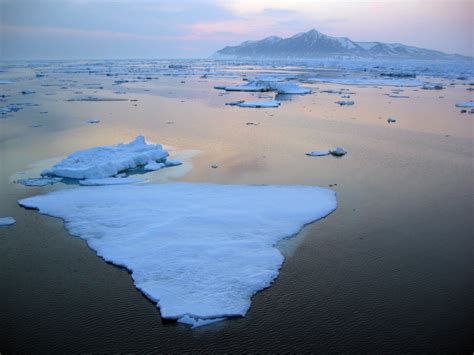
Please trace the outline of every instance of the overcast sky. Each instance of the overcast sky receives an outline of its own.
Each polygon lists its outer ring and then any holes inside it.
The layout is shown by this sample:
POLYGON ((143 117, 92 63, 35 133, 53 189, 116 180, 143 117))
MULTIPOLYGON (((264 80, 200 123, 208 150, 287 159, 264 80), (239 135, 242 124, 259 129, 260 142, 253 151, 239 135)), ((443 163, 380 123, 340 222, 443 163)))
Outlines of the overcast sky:
POLYGON ((94 58, 205 58, 226 45, 236 45, 247 39, 260 39, 272 35, 287 37, 313 28, 332 36, 345 36, 357 41, 371 41, 396 42, 453 53, 473 55, 474 0, 384 0, 372 1, 358 0, 332 1, 304 0, 166 0, 162 1, 142 0, 0 0, 1 58, 43 59, 94 58))

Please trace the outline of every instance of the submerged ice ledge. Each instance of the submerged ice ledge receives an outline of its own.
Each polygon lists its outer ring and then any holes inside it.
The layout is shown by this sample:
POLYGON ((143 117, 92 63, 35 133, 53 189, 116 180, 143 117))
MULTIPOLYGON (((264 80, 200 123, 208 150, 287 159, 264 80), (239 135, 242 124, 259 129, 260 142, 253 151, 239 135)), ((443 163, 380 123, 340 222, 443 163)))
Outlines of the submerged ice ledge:
POLYGON ((136 287, 158 305, 163 318, 174 319, 195 326, 205 325, 229 316, 244 316, 250 307, 251 297, 257 292, 269 286, 276 277, 284 259, 275 245, 278 241, 295 235, 304 225, 323 218, 336 209, 336 195, 332 190, 309 186, 281 186, 225 185, 190 183, 168 183, 170 184, 86 187, 64 190, 20 200, 19 205, 29 208, 37 208, 39 212, 64 219, 66 227, 71 234, 80 237, 105 260, 130 270, 136 287))

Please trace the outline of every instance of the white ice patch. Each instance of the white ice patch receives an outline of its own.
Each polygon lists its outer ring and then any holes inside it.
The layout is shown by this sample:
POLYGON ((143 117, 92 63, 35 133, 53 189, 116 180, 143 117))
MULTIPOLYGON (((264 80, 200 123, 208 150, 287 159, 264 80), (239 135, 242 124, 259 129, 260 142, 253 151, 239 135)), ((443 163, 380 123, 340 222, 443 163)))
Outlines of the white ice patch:
POLYGON ((312 152, 307 152, 306 155, 309 156, 326 156, 330 154, 329 151, 310 151, 312 152))
POLYGON ((17 222, 16 221, 14 218, 10 217, 0 217, 0 226, 7 226, 12 225, 17 222))
POLYGON ((276 100, 258 100, 256 101, 245 101, 238 104, 237 106, 247 108, 276 108, 280 106, 280 102, 276 100))
POLYGON ((122 143, 117 145, 96 147, 78 151, 70 155, 54 166, 52 168, 50 172, 52 175, 77 179, 93 179, 109 177, 117 175, 119 172, 145 165, 151 162, 163 160, 168 156, 168 152, 164 150, 160 144, 147 144, 144 137, 140 135, 133 141, 126 144, 122 143))
POLYGON ((137 178, 132 178, 112 177, 110 178, 89 179, 81 180, 80 179, 79 184, 83 186, 95 186, 116 185, 120 185, 131 184, 142 183, 146 181, 145 179, 137 178))
POLYGON ((229 185, 186 183, 169 183, 169 184, 90 187, 63 190, 18 201, 22 206, 39 209, 40 213, 63 218, 66 227, 72 235, 80 237, 105 260, 130 270, 136 287, 157 304, 163 318, 186 320, 193 319, 198 325, 201 321, 232 316, 244 316, 250 307, 251 297, 257 292, 269 286, 276 277, 284 259, 275 245, 278 241, 296 235, 304 225, 323 218, 336 209, 336 196, 334 191, 312 186, 295 186, 229 185))
POLYGON ((461 102, 456 104, 456 107, 465 108, 470 108, 474 107, 474 101, 470 101, 466 102, 461 102))

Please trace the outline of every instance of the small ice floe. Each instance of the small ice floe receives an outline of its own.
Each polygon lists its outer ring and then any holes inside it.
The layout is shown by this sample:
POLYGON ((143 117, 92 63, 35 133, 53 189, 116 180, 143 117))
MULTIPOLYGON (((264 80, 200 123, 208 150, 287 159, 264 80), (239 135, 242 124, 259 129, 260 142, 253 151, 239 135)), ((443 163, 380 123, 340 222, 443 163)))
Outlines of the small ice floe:
POLYGON ((145 171, 154 171, 159 170, 165 167, 166 166, 165 163, 161 163, 155 162, 154 161, 145 165, 144 168, 145 171))
POLYGON ((16 181, 19 184, 21 184, 25 186, 40 187, 48 185, 51 185, 61 181, 62 179, 63 178, 55 177, 44 177, 40 178, 32 178, 20 179, 16 181))
POLYGON ((344 148, 340 147, 336 147, 335 149, 331 150, 329 150, 329 153, 334 156, 342 156, 347 154, 347 152, 344 148))
POLYGON ((139 178, 123 177, 108 177, 110 178, 89 179, 81 180, 80 179, 79 184, 83 186, 99 186, 114 185, 118 185, 135 184, 142 183, 146 181, 147 180, 139 178))
POLYGON ((322 90, 319 92, 324 93, 332 94, 345 95, 354 95, 355 93, 346 89, 328 89, 326 90, 322 90))
POLYGON ((379 74, 381 75, 380 76, 386 77, 401 78, 416 78, 416 74, 415 73, 405 72, 383 72, 379 74))
POLYGON ((183 164, 182 161, 174 159, 167 159, 165 162, 166 167, 170 167, 182 165, 183 164))
POLYGON ((15 82, 8 80, 0 80, 0 85, 5 85, 12 84, 15 82))
POLYGON ((473 108, 474 106, 474 101, 467 101, 469 102, 464 102, 456 103, 455 107, 466 108, 473 108))
POLYGON ((116 145, 96 147, 78 151, 70 155, 54 166, 50 169, 50 173, 54 176, 65 177, 76 179, 94 179, 114 176, 120 172, 142 166, 154 161, 164 161, 168 154, 160 144, 146 144, 144 136, 138 135, 135 140, 129 143, 121 143, 116 145))
POLYGON ((246 125, 249 126, 256 126, 260 124, 260 122, 247 122, 246 125))
POLYGON ((171 69, 184 69, 188 67, 187 65, 179 64, 172 64, 168 65, 168 68, 171 69))
POLYGON ((421 88, 425 90, 442 90, 446 88, 441 84, 425 83, 421 88))
POLYGON ((392 117, 389 117, 387 120, 387 121, 389 124, 397 122, 396 121, 396 119, 392 117))
POLYGON ((98 119, 89 119, 87 122, 87 123, 92 124, 96 124, 100 123, 100 120, 98 119))
POLYGON ((245 102, 245 100, 240 100, 236 101, 230 102, 225 103, 225 105, 230 106, 237 106, 245 102))
POLYGON ((69 99, 66 101, 71 102, 79 101, 82 102, 105 102, 124 101, 128 101, 128 99, 120 98, 103 98, 88 96, 90 97, 78 98, 69 99))
POLYGON ((391 98, 408 98, 410 97, 406 95, 392 94, 383 94, 391 98))
POLYGON ((234 185, 187 183, 151 184, 70 188, 20 200, 19 204, 24 207, 38 209, 40 213, 65 219, 65 227, 71 234, 85 240, 90 248, 106 261, 129 269, 134 285, 159 307, 162 317, 197 326, 222 318, 245 316, 251 305, 252 296, 261 290, 271 286, 284 262, 284 257, 276 246, 281 240, 295 235, 306 225, 325 217, 337 208, 335 191, 314 186, 270 185, 234 185))
POLYGON ((212 167, 210 168, 217 169, 218 167, 218 165, 214 164, 210 166, 212 167))
POLYGON ((33 124, 35 125, 31 125, 28 127, 33 128, 38 128, 44 126, 41 124, 33 124))
POLYGON ((310 151, 312 152, 307 152, 306 155, 309 156, 317 157, 322 156, 327 156, 331 153, 328 151, 310 151))
POLYGON ((0 217, 0 226, 8 226, 12 225, 16 223, 16 220, 14 218, 10 217, 0 217))
POLYGON ((275 100, 259 100, 255 101, 245 101, 241 103, 240 103, 236 106, 247 108, 276 108, 280 106, 280 102, 275 100))
POLYGON ((341 101, 336 101, 335 103, 342 106, 349 105, 354 105, 354 101, 346 100, 339 100, 341 101))
POLYGON ((0 114, 4 115, 9 113, 16 112, 24 108, 17 104, 10 104, 8 105, 0 108, 0 114))
POLYGON ((21 93, 21 94, 25 95, 34 94, 35 92, 35 91, 28 89, 24 89, 26 90, 22 90, 21 93))

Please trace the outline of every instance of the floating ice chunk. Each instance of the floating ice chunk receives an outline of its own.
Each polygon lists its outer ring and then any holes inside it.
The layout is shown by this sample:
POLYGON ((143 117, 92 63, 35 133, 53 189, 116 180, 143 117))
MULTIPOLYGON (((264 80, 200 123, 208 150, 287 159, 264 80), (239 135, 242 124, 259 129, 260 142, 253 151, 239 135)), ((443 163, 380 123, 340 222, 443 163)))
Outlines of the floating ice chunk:
POLYGON ((279 101, 273 100, 259 100, 255 101, 245 101, 241 103, 240 102, 237 106, 241 107, 250 108, 274 108, 279 107, 280 103, 279 101))
POLYGON ((16 221, 14 218, 10 217, 0 217, 0 226, 7 226, 12 225, 17 222, 16 221))
POLYGON ((342 156, 347 154, 347 152, 344 148, 340 147, 336 147, 335 149, 329 151, 330 154, 334 156, 342 156))
POLYGON ((0 108, 0 114, 4 115, 13 112, 17 112, 22 109, 22 107, 16 104, 10 104, 8 105, 0 108))
POLYGON ((245 102, 244 100, 240 100, 236 101, 230 102, 225 103, 225 105, 230 106, 237 106, 245 102))
POLYGON ((269 80, 253 80, 244 85, 217 87, 214 88, 222 88, 227 91, 257 92, 275 91, 280 94, 306 94, 311 93, 312 90, 309 88, 303 88, 294 83, 277 81, 269 80))
POLYGON ((390 123, 395 123, 396 121, 396 119, 391 117, 390 116, 387 120, 387 121, 390 125, 390 123))
POLYGON ((25 95, 34 94, 35 92, 35 91, 28 89, 24 90, 23 91, 22 89, 21 94, 25 95))
POLYGON ((326 216, 336 208, 336 197, 334 191, 313 186, 294 186, 230 185, 187 183, 171 183, 167 184, 88 187, 62 190, 21 200, 19 204, 24 207, 39 209, 40 213, 62 218, 67 222, 65 226, 71 234, 83 238, 94 251, 105 260, 129 269, 136 287, 159 306, 163 318, 182 319, 186 316, 199 320, 203 320, 235 316, 244 316, 250 307, 251 297, 257 292, 269 286, 276 277, 285 258, 275 246, 280 240, 295 235, 303 226, 326 216))
POLYGON ((182 161, 174 159, 167 159, 165 163, 166 167, 169 167, 178 166, 183 164, 182 161))
POLYGON ((5 80, 0 80, 0 85, 4 85, 11 84, 15 83, 13 81, 5 80))
POLYGON ((408 98, 410 97, 406 95, 392 94, 384 94, 387 96, 391 98, 408 98))
POLYGON ((154 162, 154 161, 149 163, 144 166, 144 170, 149 171, 154 171, 159 170, 165 167, 166 165, 163 163, 162 163, 154 162))
POLYGON ((438 84, 426 83, 420 88, 427 90, 441 90, 446 88, 441 84, 438 84))
POLYGON ((341 95, 343 94, 348 95, 352 95, 356 93, 350 91, 347 89, 328 89, 326 90, 321 90, 321 93, 337 94, 341 95))
POLYGON ((133 141, 127 144, 121 143, 116 145, 96 147, 78 151, 70 155, 54 166, 52 168, 50 172, 52 175, 77 179, 94 179, 114 176, 119 172, 145 165, 152 161, 158 161, 163 160, 168 156, 168 152, 164 150, 160 144, 147 144, 144 137, 140 135, 133 141))
POLYGON ((469 108, 474 107, 474 101, 467 101, 469 102, 464 102, 456 103, 456 107, 469 108))
POLYGON ((90 124, 95 124, 100 123, 100 120, 98 119, 91 119, 86 122, 90 124))
POLYGON ((141 183, 146 181, 145 179, 137 178, 111 177, 110 178, 88 179, 78 181, 80 185, 85 186, 96 186, 115 185, 119 185, 132 184, 141 183))
POLYGON ((39 187, 53 184, 61 181, 62 179, 63 178, 55 177, 44 177, 40 178, 34 178, 20 179, 16 182, 25 186, 30 186, 39 187))
POLYGON ((220 318, 208 319, 196 319, 187 315, 185 315, 185 316, 178 319, 178 322, 185 324, 192 325, 192 328, 195 328, 208 325, 211 324, 222 321, 226 319, 225 317, 220 318))
POLYGON ((341 106, 350 105, 354 105, 354 101, 346 100, 339 100, 341 101, 337 101, 334 103, 341 105, 341 106))
POLYGON ((329 151, 310 151, 312 152, 307 152, 306 155, 309 156, 326 156, 330 154, 329 151))

